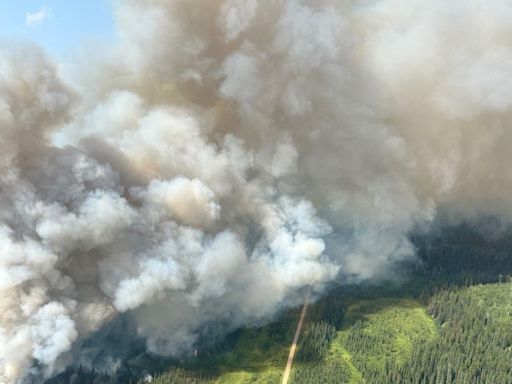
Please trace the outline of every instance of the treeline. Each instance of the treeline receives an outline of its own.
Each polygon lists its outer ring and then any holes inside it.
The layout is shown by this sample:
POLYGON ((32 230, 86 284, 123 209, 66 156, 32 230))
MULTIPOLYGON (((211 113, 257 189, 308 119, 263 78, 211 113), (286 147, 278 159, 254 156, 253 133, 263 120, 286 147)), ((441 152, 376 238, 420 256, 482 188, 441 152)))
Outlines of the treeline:
POLYGON ((421 263, 413 268, 416 274, 429 280, 444 281, 457 285, 470 285, 482 283, 487 284, 506 280, 512 273, 512 258, 510 252, 512 248, 512 232, 510 228, 497 239, 485 237, 480 229, 468 224, 464 224, 454 227, 444 227, 437 232, 431 234, 415 235, 411 238, 417 249, 417 254, 421 263))
POLYGON ((69 369, 54 378, 47 381, 47 384, 138 384, 150 383, 155 384, 213 384, 213 381, 199 372, 193 372, 178 368, 172 368, 161 374, 154 377, 147 373, 141 375, 143 378, 139 380, 132 377, 122 377, 118 375, 111 376, 97 371, 80 367, 75 369, 69 369))
POLYGON ((331 363, 323 364, 300 365, 296 366, 291 382, 294 384, 343 384, 349 382, 350 378, 350 371, 348 367, 338 362, 331 363))
MULTIPOLYGON (((438 292, 430 300, 428 310, 435 320, 439 330, 439 335, 434 341, 414 346, 411 357, 402 364, 388 361, 383 370, 373 370, 361 363, 357 367, 368 383, 383 384, 393 383, 400 384, 505 384, 512 383, 512 322, 510 318, 512 314, 512 306, 504 304, 511 302, 509 285, 494 285, 464 289, 451 289, 438 292)), ((352 344, 346 348, 356 348, 361 351, 370 351, 373 343, 362 340, 360 346, 352 344)))
POLYGON ((322 362, 324 359, 329 349, 330 344, 336 333, 336 328, 331 324, 324 322, 314 322, 306 325, 306 326, 301 336, 299 344, 299 348, 296 360, 302 362, 322 362))
POLYGON ((47 384, 115 384, 114 378, 106 373, 99 372, 93 369, 88 369, 81 366, 77 368, 69 368, 62 373, 55 377, 45 382, 47 384))
POLYGON ((152 384, 213 384, 212 380, 203 376, 199 373, 188 372, 182 369, 174 368, 154 378, 148 377, 140 382, 140 384, 149 382, 152 384))
MULTIPOLYGON (((350 378, 350 371, 348 367, 341 362, 333 362, 327 363, 324 361, 328 353, 332 341, 336 335, 336 328, 331 324, 325 321, 314 321, 307 324, 299 340, 298 352, 294 364, 294 373, 290 382, 304 384, 341 384, 347 382, 350 378)), ((331 311, 322 311, 326 318, 332 320, 331 311)))
POLYGON ((512 258, 509 252, 487 248, 452 245, 440 245, 438 246, 429 246, 420 250, 418 254, 423 262, 417 271, 418 275, 434 280, 443 280, 458 285, 463 285, 486 284, 508 280, 509 276, 512 272, 512 258))

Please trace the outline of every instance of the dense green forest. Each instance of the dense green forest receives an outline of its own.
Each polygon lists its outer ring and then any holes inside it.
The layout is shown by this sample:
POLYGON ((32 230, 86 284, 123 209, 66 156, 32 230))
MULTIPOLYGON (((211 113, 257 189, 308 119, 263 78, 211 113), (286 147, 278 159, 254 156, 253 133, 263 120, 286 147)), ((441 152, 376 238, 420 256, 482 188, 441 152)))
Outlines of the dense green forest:
MULTIPOLYGON (((328 295, 310 306, 301 335, 290 382, 300 384, 360 383, 379 384, 397 383, 470 384, 512 384, 512 284, 509 277, 512 272, 512 256, 506 251, 512 244, 509 240, 489 241, 467 228, 458 228, 444 233, 437 238, 414 238, 422 262, 403 266, 403 277, 399 283, 385 282, 375 285, 362 284, 335 288, 328 295)), ((151 382, 158 384, 219 384, 280 383, 289 348, 301 309, 296 309, 285 313, 273 323, 264 327, 239 330, 214 343, 200 342, 199 355, 181 360, 160 362, 157 367, 142 373, 130 369, 130 362, 124 363, 117 375, 110 376, 81 368, 72 368, 50 381, 51 384, 70 383, 86 384, 151 382)))

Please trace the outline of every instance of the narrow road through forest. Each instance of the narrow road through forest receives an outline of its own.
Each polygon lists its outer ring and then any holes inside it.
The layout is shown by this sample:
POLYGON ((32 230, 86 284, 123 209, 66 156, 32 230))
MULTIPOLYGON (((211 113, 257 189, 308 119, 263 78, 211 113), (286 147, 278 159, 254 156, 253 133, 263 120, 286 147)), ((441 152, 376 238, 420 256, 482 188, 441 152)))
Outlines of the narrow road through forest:
POLYGON ((288 382, 295 353, 299 336, 301 331, 302 326, 306 313, 308 304, 309 292, 306 295, 304 303, 299 321, 297 327, 292 344, 290 350, 288 358, 283 377, 282 384, 287 384, 288 382))

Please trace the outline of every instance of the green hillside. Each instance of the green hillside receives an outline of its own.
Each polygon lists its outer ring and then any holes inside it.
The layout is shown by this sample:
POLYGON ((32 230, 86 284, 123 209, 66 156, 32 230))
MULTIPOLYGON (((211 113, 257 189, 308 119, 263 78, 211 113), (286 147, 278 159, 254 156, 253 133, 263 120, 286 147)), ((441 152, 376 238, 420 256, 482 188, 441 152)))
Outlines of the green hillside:
MULTIPOLYGON (((290 382, 303 384, 332 383, 512 383, 512 283, 503 283, 462 287, 449 287, 437 290, 425 302, 409 297, 388 297, 356 298, 337 292, 326 300, 336 301, 343 314, 341 321, 331 314, 325 300, 311 306, 303 331, 290 382)), ((298 316, 297 311, 293 311, 276 323, 263 328, 246 330, 242 332, 234 348, 215 359, 214 367, 200 381, 195 370, 171 372, 155 379, 154 383, 220 383, 224 384, 279 383, 298 316)))

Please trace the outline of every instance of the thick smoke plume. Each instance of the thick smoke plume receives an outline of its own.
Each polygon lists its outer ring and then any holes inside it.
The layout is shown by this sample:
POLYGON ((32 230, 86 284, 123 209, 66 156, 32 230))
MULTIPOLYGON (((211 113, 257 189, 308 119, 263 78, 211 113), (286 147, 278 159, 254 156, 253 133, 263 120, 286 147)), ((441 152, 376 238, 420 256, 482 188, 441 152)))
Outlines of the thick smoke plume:
POLYGON ((34 375, 51 376, 78 357, 76 345, 122 312, 132 316, 150 351, 165 355, 189 352, 200 327, 213 322, 227 330, 268 320, 280 309, 296 304, 304 286, 320 291, 327 283, 390 277, 396 262, 414 258, 414 249, 407 236, 415 228, 426 228, 441 210, 455 220, 486 214, 508 219, 511 215, 512 77, 512 2, 505 0, 486 2, 478 0, 210 0, 120 0, 114 4, 119 35, 114 46, 86 48, 74 61, 57 67, 38 47, 25 43, 2 42, 0 56, 0 383, 29 382, 34 375))

